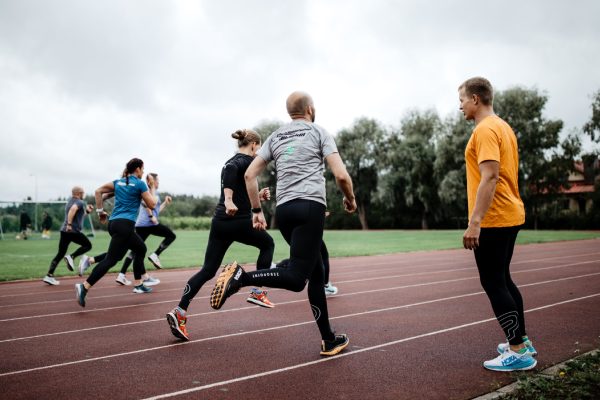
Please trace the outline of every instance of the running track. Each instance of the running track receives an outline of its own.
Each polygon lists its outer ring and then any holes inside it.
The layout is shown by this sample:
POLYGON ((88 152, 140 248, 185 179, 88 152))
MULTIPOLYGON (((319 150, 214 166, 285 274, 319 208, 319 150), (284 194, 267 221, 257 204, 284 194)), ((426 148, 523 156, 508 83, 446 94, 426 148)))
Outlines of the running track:
MULTIPOLYGON (((246 292, 232 296, 218 313, 210 308, 208 298, 214 280, 205 286, 191 305, 188 326, 192 341, 183 344, 173 338, 163 315, 177 304, 182 288, 193 270, 155 271, 162 282, 152 294, 133 294, 130 287, 116 286, 113 274, 107 275, 90 293, 85 310, 76 305, 73 285, 79 278, 62 279, 60 287, 49 287, 38 281, 0 284, 0 384, 3 399, 140 399, 144 398, 221 399, 468 399, 493 390, 515 379, 511 375, 485 371, 480 362, 495 355, 495 346, 503 338, 487 299, 481 291, 471 251, 455 250, 332 259, 332 279, 340 288, 339 295, 328 298, 333 327, 351 337, 348 350, 333 358, 319 357, 320 338, 304 293, 271 290, 269 297, 278 304, 274 310, 264 309, 244 302, 246 292)), ((538 370, 600 346, 600 240, 589 240, 521 246, 516 247, 512 266, 513 276, 524 295, 528 330, 540 354, 538 370)))

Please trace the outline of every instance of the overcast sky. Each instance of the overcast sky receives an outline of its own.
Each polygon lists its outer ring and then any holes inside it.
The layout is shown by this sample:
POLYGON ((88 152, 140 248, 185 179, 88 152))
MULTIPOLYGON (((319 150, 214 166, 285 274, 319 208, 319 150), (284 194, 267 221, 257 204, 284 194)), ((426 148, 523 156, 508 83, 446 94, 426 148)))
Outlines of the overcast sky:
POLYGON ((294 89, 312 93, 317 111, 317 122, 334 135, 361 116, 373 117, 387 126, 397 126, 407 110, 435 108, 443 117, 458 110, 457 87, 467 77, 486 76, 498 91, 514 86, 536 87, 549 95, 545 117, 564 120, 566 132, 581 127, 590 117, 591 94, 600 88, 600 1, 388 1, 370 0, 260 1, 108 0, 94 1, 0 0, 0 196, 0 200, 21 200, 34 194, 37 179, 39 201, 68 196, 72 185, 82 184, 88 193, 104 183, 119 177, 127 160, 135 156, 144 159, 147 172, 156 171, 161 177, 162 190, 180 194, 218 195, 220 167, 235 151, 235 142, 229 134, 238 128, 253 127, 265 120, 286 121, 285 99, 294 89))

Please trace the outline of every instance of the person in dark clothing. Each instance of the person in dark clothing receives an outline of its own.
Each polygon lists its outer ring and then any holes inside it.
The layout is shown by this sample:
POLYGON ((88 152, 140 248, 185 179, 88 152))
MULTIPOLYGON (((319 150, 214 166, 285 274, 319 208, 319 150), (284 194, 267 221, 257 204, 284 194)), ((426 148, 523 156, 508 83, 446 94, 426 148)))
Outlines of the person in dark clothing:
MULTIPOLYGON (((171 331, 175 337, 185 340, 189 340, 186 326, 187 320, 186 313, 190 303, 204 284, 215 276, 229 247, 236 242, 256 247, 260 250, 256 265, 259 271, 268 270, 271 266, 274 249, 274 243, 272 238, 265 230, 257 230, 253 228, 250 202, 246 189, 244 174, 261 146, 260 136, 252 130, 245 129, 234 132, 231 136, 238 141, 238 153, 226 162, 222 169, 221 176, 221 195, 212 220, 203 266, 197 273, 190 278, 185 287, 179 305, 166 315, 171 331)), ((271 309, 273 305, 268 299, 265 291, 255 288, 250 294, 246 301, 271 309)), ((268 188, 264 188, 258 193, 259 201, 270 200, 270 192, 268 188)))

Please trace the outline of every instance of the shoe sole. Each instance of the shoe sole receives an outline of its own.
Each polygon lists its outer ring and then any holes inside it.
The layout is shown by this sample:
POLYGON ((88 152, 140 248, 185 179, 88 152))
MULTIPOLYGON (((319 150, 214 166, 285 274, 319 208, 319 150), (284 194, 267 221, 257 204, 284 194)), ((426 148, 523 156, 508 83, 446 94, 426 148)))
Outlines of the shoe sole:
POLYGON ((149 256, 148 259, 151 263, 156 269, 162 269, 162 266, 158 264, 156 264, 149 256))
POLYGON ((328 351, 322 351, 321 350, 320 355, 325 356, 331 356, 335 355, 339 353, 348 346, 349 342, 349 337, 348 339, 347 337, 345 342, 339 345, 328 351))
POLYGON ((530 370, 536 367, 538 361, 534 359, 534 363, 531 365, 526 367, 518 368, 506 368, 489 366, 483 365, 484 367, 485 368, 492 371, 501 372, 523 371, 530 370))
POLYGON ((158 282, 144 282, 144 285, 147 286, 154 286, 160 284, 160 281, 156 281, 158 282))
POLYGON ((140 294, 145 294, 150 293, 153 291, 151 290, 144 291, 142 290, 136 290, 134 287, 133 292, 133 293, 140 294))
POLYGON ((234 261, 232 264, 229 264, 224 267, 223 270, 217 279, 217 281, 211 293, 210 300, 210 304, 213 309, 220 309, 224 303, 225 299, 225 294, 228 289, 235 272, 237 268, 237 262, 234 261))
POLYGON ((118 280, 116 280, 114 281, 123 286, 127 286, 131 285, 131 282, 127 283, 124 283, 118 280))
POLYGON ((252 303, 265 308, 274 308, 275 305, 273 304, 268 305, 270 304, 265 303, 253 298, 247 298, 246 301, 250 303, 252 303))
POLYGON ((184 334, 179 328, 178 324, 177 319, 173 314, 167 312, 166 316, 169 326, 173 335, 176 337, 185 341, 189 341, 189 337, 184 334))
POLYGON ((65 261, 67 265, 68 270, 70 271, 74 271, 74 265, 71 264, 68 260, 69 259, 63 258, 65 261))
POLYGON ((76 285, 76 298, 78 303, 81 307, 85 307, 85 300, 84 298, 82 303, 81 298, 82 286, 78 285, 76 285))
POLYGON ((43 282, 51 286, 61 285, 60 284, 60 282, 53 283, 43 280, 43 282))

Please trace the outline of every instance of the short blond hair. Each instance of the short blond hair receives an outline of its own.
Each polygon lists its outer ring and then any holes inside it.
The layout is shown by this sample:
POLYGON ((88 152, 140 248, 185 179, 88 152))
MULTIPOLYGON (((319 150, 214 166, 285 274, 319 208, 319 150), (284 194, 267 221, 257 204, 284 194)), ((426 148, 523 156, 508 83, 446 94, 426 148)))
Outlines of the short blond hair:
POLYGON ((468 96, 477 95, 480 99, 483 104, 488 106, 493 104, 493 88, 490 82, 486 78, 480 77, 474 77, 469 79, 468 79, 459 86, 459 90, 464 88, 465 92, 468 96))

